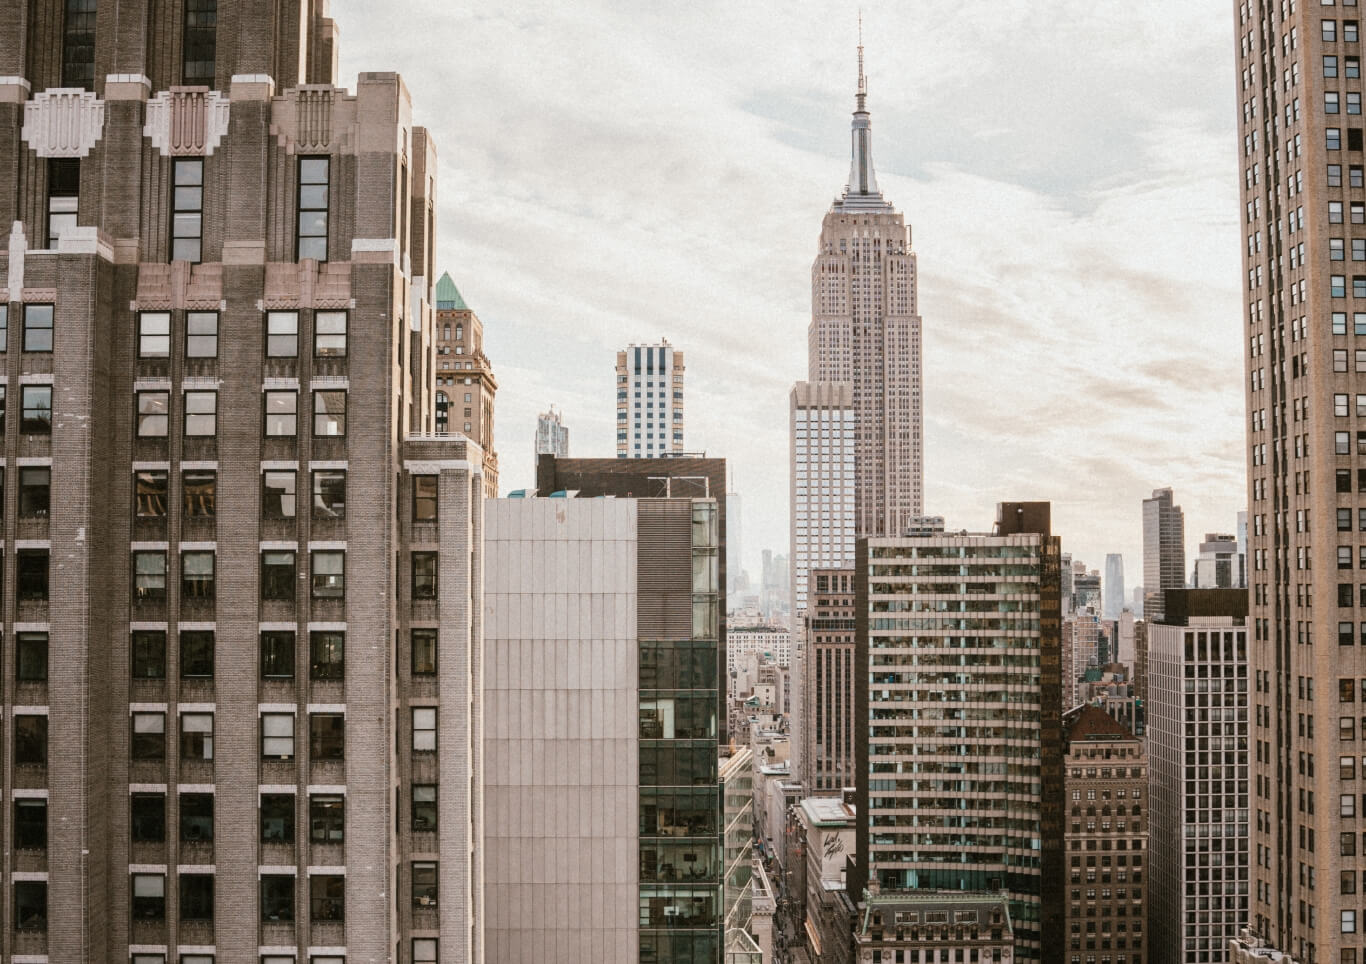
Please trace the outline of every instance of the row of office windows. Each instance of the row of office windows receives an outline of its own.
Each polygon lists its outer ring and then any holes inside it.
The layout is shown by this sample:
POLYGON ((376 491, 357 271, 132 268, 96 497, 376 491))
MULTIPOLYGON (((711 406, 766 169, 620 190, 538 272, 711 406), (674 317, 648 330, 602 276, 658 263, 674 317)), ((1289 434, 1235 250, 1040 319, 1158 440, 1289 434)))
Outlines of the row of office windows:
MULTIPOLYGON (((216 437, 217 431, 218 392, 214 390, 187 390, 182 393, 182 431, 185 438, 216 437)), ((263 393, 263 437, 296 437, 298 433, 298 390, 268 390, 263 393)), ((166 438, 169 434, 171 415, 171 391, 158 389, 136 392, 136 435, 140 438, 166 438)), ((346 437, 347 393, 345 389, 313 390, 313 438, 346 437)))
MULTIPOLYGON (((219 313, 211 311, 190 311, 185 313, 183 340, 185 358, 217 358, 219 349, 219 313)), ((137 337, 138 357, 148 359, 170 357, 173 340, 172 316, 169 311, 140 312, 137 319, 137 337)), ((313 312, 313 355, 319 358, 338 358, 347 356, 348 315, 346 311, 320 311, 313 312)), ((273 358, 297 357, 299 353, 299 311, 270 311, 265 313, 264 346, 265 356, 273 358)))
MULTIPOLYGON (((260 964, 346 964, 346 955, 324 954, 309 954, 306 961, 291 954, 267 954, 259 957, 260 964)), ((438 940, 434 938, 414 938, 411 942, 411 961, 415 964, 435 964, 438 960, 438 940)), ((135 953, 131 955, 130 964, 168 964, 168 957, 163 952, 150 953, 135 953)), ((171 959, 179 964, 215 964, 215 954, 180 954, 171 959)))
MULTIPOLYGON (((216 55, 217 0, 182 0, 181 60, 180 83, 187 86, 212 86, 215 77, 216 55)), ((61 86, 81 88, 91 91, 95 90, 95 47, 97 24, 97 0, 64 0, 62 32, 61 86)))

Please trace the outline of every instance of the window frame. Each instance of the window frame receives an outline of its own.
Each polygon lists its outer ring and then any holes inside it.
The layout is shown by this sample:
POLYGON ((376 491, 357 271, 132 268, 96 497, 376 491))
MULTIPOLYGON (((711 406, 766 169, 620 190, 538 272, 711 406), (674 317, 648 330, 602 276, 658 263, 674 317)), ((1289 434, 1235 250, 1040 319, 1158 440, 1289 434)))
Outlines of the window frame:
POLYGON ((24 303, 22 323, 22 349, 23 353, 42 354, 52 354, 55 337, 55 305, 51 303, 24 303), (45 320, 46 324, 35 323, 45 320), (31 313, 34 317, 32 322, 30 318, 31 313))

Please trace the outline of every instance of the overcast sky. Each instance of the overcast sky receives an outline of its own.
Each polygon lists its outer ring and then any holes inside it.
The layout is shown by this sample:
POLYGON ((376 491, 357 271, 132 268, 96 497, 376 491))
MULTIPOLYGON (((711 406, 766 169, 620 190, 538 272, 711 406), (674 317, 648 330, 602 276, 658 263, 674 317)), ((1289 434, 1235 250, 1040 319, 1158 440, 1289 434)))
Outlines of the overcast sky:
MULTIPOLYGON (((1245 497, 1233 4, 1163 0, 1139 4, 925 0, 913 4, 879 1, 863 4, 875 160, 881 187, 912 227, 923 315, 926 505, 954 528, 987 528, 1001 499, 1049 499, 1064 549, 1100 569, 1106 552, 1124 552, 1129 590, 1141 582, 1141 499, 1169 484, 1186 511, 1188 556, 1205 531, 1232 531, 1245 497)), ((434 132, 440 159, 438 257, 482 321, 497 378, 496 433, 503 492, 532 484, 534 418, 552 402, 566 414, 574 457, 615 453, 615 349, 664 336, 687 354, 687 448, 728 458, 744 501, 744 557, 755 579, 762 548, 788 551, 787 392, 805 376, 811 269, 823 214, 846 180, 856 71, 856 3, 732 2, 470 2, 332 0, 341 38, 341 85, 353 88, 359 70, 400 70, 413 96, 416 121, 434 132)))

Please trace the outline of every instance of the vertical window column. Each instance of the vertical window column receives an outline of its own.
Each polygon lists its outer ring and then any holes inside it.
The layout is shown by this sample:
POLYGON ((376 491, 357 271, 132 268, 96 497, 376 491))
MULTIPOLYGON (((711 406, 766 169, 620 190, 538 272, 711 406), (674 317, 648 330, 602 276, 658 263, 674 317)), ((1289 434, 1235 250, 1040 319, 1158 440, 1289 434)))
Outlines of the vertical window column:
POLYGON ((203 158, 179 159, 174 162, 170 261, 182 260, 197 263, 202 260, 203 214, 203 158))

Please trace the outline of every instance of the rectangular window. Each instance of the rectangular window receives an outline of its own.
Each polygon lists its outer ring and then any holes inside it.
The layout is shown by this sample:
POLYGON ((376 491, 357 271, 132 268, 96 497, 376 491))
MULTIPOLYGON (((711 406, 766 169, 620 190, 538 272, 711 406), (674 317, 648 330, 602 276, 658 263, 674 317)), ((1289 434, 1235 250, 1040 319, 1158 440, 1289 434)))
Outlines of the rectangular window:
POLYGON ((21 682, 42 682, 48 679, 48 658, 49 638, 47 633, 35 632, 19 632, 15 638, 16 662, 16 679, 21 682))
POLYGON ((142 438, 167 436, 169 427, 169 391, 139 391, 137 395, 137 435, 142 438))
POLYGON ((186 86, 206 86, 212 88, 215 81, 217 0, 184 0, 184 16, 182 34, 182 84, 186 86))
POLYGON ((95 64, 96 0, 65 0, 65 17, 63 27, 62 87, 82 88, 88 91, 94 91, 95 64))
POLYGON ((198 264, 202 259, 203 209, 203 158, 175 159, 173 169, 171 245, 171 261, 181 260, 198 264))
POLYGON ((417 707, 412 709, 412 747, 414 752, 435 752, 437 748, 437 709, 433 707, 417 707))
POLYGON ((50 485, 51 471, 49 466, 20 466, 19 471, 18 509, 20 518, 47 518, 50 506, 50 485))
MULTIPOLYGON (((262 794, 260 800, 261 842, 290 844, 294 843, 295 796, 291 794, 262 794)), ((290 746, 292 755, 292 726, 293 718, 291 714, 289 721, 290 746)))
POLYGON ((347 311, 316 311, 314 317, 314 339, 315 355, 319 357, 345 357, 347 353, 347 311))
POLYGON ((433 628, 416 628, 411 630, 411 673, 415 676, 435 675, 437 671, 437 647, 438 631, 433 628))
POLYGON ((433 600, 437 598, 438 580, 438 554, 434 552, 412 552, 411 557, 411 590, 413 600, 433 600))
POLYGON ((15 802, 14 844, 19 850, 34 851, 47 850, 47 799, 17 798, 15 802))
POLYGON ((215 594, 215 553, 211 551, 187 551, 181 553, 181 597, 185 600, 201 599, 212 600, 215 594))
POLYGON ((1325 145, 1327 150, 1334 151, 1341 149, 1341 131, 1337 128, 1325 128, 1325 145))
POLYGON ((438 953, 438 938, 412 938, 412 961, 416 964, 434 964, 439 960, 438 953))
POLYGON ((166 674, 166 658, 165 631, 142 630, 131 633, 131 676, 135 679, 164 679, 166 674))
POLYGON ((28 766, 45 766, 48 758, 48 718, 44 715, 17 715, 13 717, 14 741, 14 762, 19 765, 28 766))
POLYGON ((179 796, 180 824, 180 841, 185 842, 211 842, 214 838, 214 795, 210 793, 186 793, 179 796))
POLYGON ((79 158, 50 158, 47 163, 48 185, 47 249, 55 249, 63 233, 77 226, 80 170, 79 158))
POLYGON ((170 353, 170 339, 171 317, 169 312, 143 312, 138 315, 138 354, 140 358, 168 358, 170 353))
POLYGON ((22 932, 42 932, 47 930, 47 881, 14 881, 13 886, 15 929, 22 932))
POLYGON ((294 758, 294 715, 287 713, 264 713, 261 718, 262 722, 262 759, 288 760, 294 758))
POLYGON ((185 921, 213 921, 214 893, 214 876, 209 874, 182 874, 179 879, 179 894, 180 920, 185 921))
POLYGON ((262 473, 263 484, 262 503, 263 517, 267 519, 293 519, 296 514, 296 472, 288 470, 269 470, 262 473))
POLYGON ((340 843, 344 841, 345 809, 345 797, 341 795, 319 794, 310 797, 310 839, 316 843, 340 843))
POLYGON ((295 597, 295 552, 288 550, 268 550, 261 553, 261 599, 268 601, 292 601, 295 597))
POLYGON ((21 396, 21 416, 20 433, 26 435, 50 434, 52 423, 52 385, 22 385, 21 396))
POLYGON ((189 311, 186 317, 186 358, 217 358, 219 317, 217 312, 201 311, 189 311))
POLYGON ((291 631, 267 631, 260 634, 261 657, 261 674, 264 679, 290 679, 294 678, 295 640, 295 633, 291 631))
POLYGON ((338 550, 319 550, 311 552, 311 582, 313 598, 344 598, 345 590, 345 552, 338 550))
POLYGON ((345 633, 338 631, 311 631, 310 636, 310 677, 315 680, 344 680, 345 633))
POLYGON ((321 390, 313 392, 314 404, 314 420, 313 433, 315 437, 343 437, 346 433, 347 392, 343 390, 321 390))
POLYGON ((264 392, 265 397, 264 414, 265 420, 264 431, 265 437, 294 437, 297 433, 297 412, 298 392, 291 390, 273 390, 264 392))
POLYGON ((180 630, 180 673, 182 679, 205 678, 213 678, 215 662, 215 632, 211 630, 180 630))
MULTIPOLYGON (((291 875, 262 875, 261 880, 261 916, 263 922, 292 922, 294 918, 294 905, 295 877, 291 875)), ((291 956, 286 959, 290 964, 294 964, 295 958, 291 956)))
POLYGON ((297 221, 298 225, 297 260, 312 259, 323 261, 328 260, 329 157, 304 157, 299 159, 298 172, 299 176, 297 221))
POLYGON ((134 512, 138 519, 166 519, 171 489, 166 472, 159 467, 152 470, 137 473, 132 481, 137 502, 134 508, 134 512))
POLYGON ((0 352, 7 352, 8 326, 8 305, 0 305, 0 352))
POLYGON ((135 551, 133 555, 134 583, 134 599, 142 601, 163 601, 166 597, 166 552, 161 550, 135 551))
POLYGON ((49 597, 49 550, 18 550, 16 554, 17 558, 17 566, 18 600, 23 601, 47 601, 49 597))
POLYGON ((313 475, 313 518, 318 521, 345 519, 346 495, 346 470, 314 470, 313 475))
POLYGON ((312 921, 343 921, 345 904, 345 877, 328 875, 311 875, 310 880, 310 916, 312 921))
POLYGON ((415 784, 412 788, 412 831, 435 831, 438 827, 438 786, 434 784, 415 784))
POLYGON ((189 437, 213 437, 216 433, 216 417, 217 391, 185 391, 184 396, 184 436, 189 437))
POLYGON ((150 921, 160 921, 165 919, 165 874, 133 874, 132 879, 132 915, 135 920, 150 921))
POLYGON ((183 511, 186 518, 212 518, 216 516, 216 470, 185 470, 182 475, 183 511))
POLYGON ((49 304, 24 304, 23 309, 23 352, 50 353, 53 348, 54 306, 49 304))
POLYGON ((310 715, 310 756, 312 760, 344 760, 345 732, 345 718, 343 714, 317 713, 310 715))
POLYGON ((430 861, 414 861, 412 865, 412 902, 415 907, 424 908, 435 908, 438 904, 438 866, 436 862, 430 861))
POLYGON ((267 357, 298 357, 298 311, 271 311, 267 313, 266 350, 267 357))
POLYGON ((132 732, 130 755, 133 759, 154 760, 161 760, 165 758, 165 712, 137 712, 132 714, 132 732))
POLYGON ((413 522, 433 523, 438 521, 438 475, 413 475, 413 522))
POLYGON ((130 802, 131 824, 131 838, 133 842, 162 843, 165 839, 165 795, 161 793, 133 793, 130 802))

